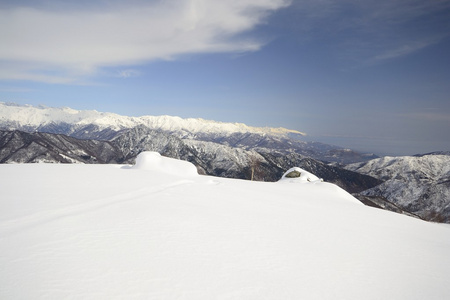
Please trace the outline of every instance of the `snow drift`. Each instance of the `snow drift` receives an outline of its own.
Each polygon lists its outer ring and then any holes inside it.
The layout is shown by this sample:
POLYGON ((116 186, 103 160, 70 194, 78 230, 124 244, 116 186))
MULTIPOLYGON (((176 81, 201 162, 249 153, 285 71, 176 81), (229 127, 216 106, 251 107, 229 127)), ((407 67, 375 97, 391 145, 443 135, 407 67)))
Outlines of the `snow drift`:
POLYGON ((301 181, 294 185, 289 179, 274 183, 254 182, 194 175, 192 167, 149 153, 140 157, 136 166, 128 169, 118 165, 74 165, 40 164, 0 165, 1 190, 0 205, 0 299, 318 299, 446 299, 450 297, 448 281, 450 274, 450 228, 446 225, 430 223, 361 205, 349 194, 329 183, 301 181), (184 170, 175 174, 170 170, 184 170))
POLYGON ((162 157, 158 152, 148 151, 144 151, 138 155, 136 159, 136 164, 131 168, 136 169, 149 170, 153 171, 166 173, 179 176, 186 176, 188 177, 198 175, 197 169, 192 163, 185 161, 166 157, 162 157))

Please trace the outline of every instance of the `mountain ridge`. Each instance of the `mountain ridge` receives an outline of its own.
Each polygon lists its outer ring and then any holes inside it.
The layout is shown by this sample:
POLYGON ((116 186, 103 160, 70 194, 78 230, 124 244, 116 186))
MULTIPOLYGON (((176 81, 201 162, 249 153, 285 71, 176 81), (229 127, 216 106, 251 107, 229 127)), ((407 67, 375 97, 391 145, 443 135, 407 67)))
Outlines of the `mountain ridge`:
POLYGON ((183 131, 187 134, 195 134, 201 132, 218 133, 216 132, 238 133, 250 132, 254 133, 284 136, 288 134, 292 134, 305 135, 305 133, 295 130, 280 127, 276 128, 270 127, 255 127, 240 123, 232 123, 207 120, 200 118, 183 118, 175 116, 161 115, 163 116, 152 116, 148 115, 139 117, 135 117, 123 116, 118 114, 105 112, 99 112, 95 110, 76 110, 68 107, 56 108, 40 106, 24 105, 17 105, 13 103, 0 102, 0 120, 8 121, 17 129, 29 127, 34 127, 47 126, 53 123, 64 123, 81 127, 92 124, 97 126, 101 129, 110 128, 117 131, 128 128, 144 125, 150 128, 168 131, 183 131))

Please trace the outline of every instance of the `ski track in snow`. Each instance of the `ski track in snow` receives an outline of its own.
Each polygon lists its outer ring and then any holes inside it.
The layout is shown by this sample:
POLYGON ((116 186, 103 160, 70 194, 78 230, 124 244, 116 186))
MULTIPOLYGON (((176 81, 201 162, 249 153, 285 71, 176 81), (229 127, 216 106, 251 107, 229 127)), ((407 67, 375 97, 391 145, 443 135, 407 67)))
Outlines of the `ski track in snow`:
POLYGON ((188 184, 194 182, 189 180, 181 180, 174 183, 158 187, 149 187, 140 189, 136 191, 122 193, 112 197, 102 198, 78 205, 73 205, 68 207, 42 212, 27 216, 0 222, 0 236, 5 236, 19 232, 25 229, 57 220, 63 218, 76 216, 81 214, 95 211, 112 205, 133 201, 163 192, 173 188, 188 184))

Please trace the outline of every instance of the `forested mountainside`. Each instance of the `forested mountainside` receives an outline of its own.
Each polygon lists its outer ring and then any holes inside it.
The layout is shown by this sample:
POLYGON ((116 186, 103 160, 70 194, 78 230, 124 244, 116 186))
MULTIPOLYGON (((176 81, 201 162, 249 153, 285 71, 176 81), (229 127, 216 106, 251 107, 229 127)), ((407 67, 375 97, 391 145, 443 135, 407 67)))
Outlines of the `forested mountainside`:
POLYGON ((445 154, 445 152, 424 155, 396 157, 386 157, 372 160, 367 162, 351 164, 346 167, 347 169, 371 176, 384 182, 379 185, 362 192, 363 196, 374 197, 381 197, 403 209, 420 216, 425 219, 443 222, 450 222, 450 156, 445 154))

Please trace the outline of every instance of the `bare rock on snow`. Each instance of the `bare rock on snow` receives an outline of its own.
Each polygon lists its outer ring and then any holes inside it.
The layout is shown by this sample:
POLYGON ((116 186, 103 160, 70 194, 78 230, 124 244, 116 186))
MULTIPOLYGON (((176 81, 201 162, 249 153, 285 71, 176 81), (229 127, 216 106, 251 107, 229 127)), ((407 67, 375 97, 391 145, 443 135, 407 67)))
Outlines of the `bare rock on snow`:
POLYGON ((293 167, 283 174, 281 180, 286 180, 302 182, 307 182, 324 181, 315 175, 301 168, 297 167, 293 167))

